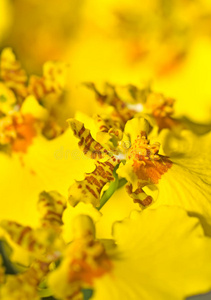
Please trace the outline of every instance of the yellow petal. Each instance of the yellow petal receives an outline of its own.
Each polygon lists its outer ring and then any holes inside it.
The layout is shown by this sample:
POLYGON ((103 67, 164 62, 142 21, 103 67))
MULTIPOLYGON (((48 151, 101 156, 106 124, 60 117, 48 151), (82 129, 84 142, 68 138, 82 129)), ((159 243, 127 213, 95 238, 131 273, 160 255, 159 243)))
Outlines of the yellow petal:
POLYGON ((174 208, 165 206, 155 210, 146 210, 141 213, 136 212, 131 215, 131 218, 114 225, 114 235, 117 241, 119 257, 114 263, 112 272, 95 281, 95 284, 93 300, 113 299, 115 300, 142 299, 149 300, 153 299, 162 300, 174 300, 184 299, 189 296, 209 291, 211 288, 210 275, 211 277, 211 262, 210 258, 211 242, 209 238, 204 237, 203 231, 197 218, 192 218, 188 217, 185 211, 177 207, 174 208))
POLYGON ((84 178, 84 172, 92 172, 95 164, 89 159, 85 159, 81 156, 81 152, 78 148, 77 141, 73 136, 70 130, 67 130, 64 134, 53 140, 49 141, 40 136, 34 139, 33 144, 28 148, 28 152, 20 157, 18 154, 9 157, 4 154, 0 154, 0 163, 3 171, 1 172, 0 181, 1 182, 0 195, 1 199, 5 199, 8 201, 2 201, 0 207, 0 219, 4 218, 5 219, 14 220, 23 224, 32 226, 37 224, 39 218, 37 210, 37 198, 40 192, 44 190, 56 190, 65 196, 67 193, 69 187, 74 181, 74 179, 81 180, 84 178))
POLYGON ((36 118, 37 119, 42 120, 46 120, 49 115, 48 111, 42 106, 39 103, 36 98, 32 95, 29 95, 24 101, 21 107, 21 112, 24 114, 30 114, 36 118))
POLYGON ((101 213, 91 204, 86 204, 82 202, 78 203, 75 207, 73 207, 69 205, 65 211, 64 210, 63 219, 63 224, 64 222, 63 229, 63 237, 65 241, 67 244, 73 240, 74 233, 73 230, 73 222, 76 217, 80 215, 86 215, 90 217, 91 217, 94 222, 94 223, 98 222, 101 216, 101 213))
POLYGON ((197 136, 188 131, 183 131, 180 137, 175 137, 171 132, 167 131, 161 137, 163 144, 163 148, 165 153, 170 156, 170 158, 173 162, 172 168, 163 176, 158 185, 158 197, 152 207, 156 207, 164 204, 181 206, 191 214, 199 216, 207 233, 211 235, 211 201, 210 197, 211 191, 211 179, 210 181, 211 169, 210 165, 211 155, 210 151, 211 143, 211 133, 201 136, 197 136))

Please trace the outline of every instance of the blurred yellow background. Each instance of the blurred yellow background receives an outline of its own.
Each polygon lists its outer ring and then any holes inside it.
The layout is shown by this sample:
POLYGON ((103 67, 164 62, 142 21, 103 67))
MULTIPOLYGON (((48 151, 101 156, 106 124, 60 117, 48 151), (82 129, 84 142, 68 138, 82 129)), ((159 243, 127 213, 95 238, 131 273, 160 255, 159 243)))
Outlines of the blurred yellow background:
POLYGON ((1 50, 6 46, 12 47, 18 58, 29 73, 35 72, 41 74, 43 63, 48 60, 61 60, 68 64, 67 109, 64 114, 64 122, 67 117, 73 116, 77 109, 90 114, 94 113, 96 105, 93 94, 80 84, 85 81, 94 81, 101 88, 105 81, 116 84, 139 84, 150 81, 155 89, 176 99, 176 112, 178 116, 185 115, 196 122, 209 123, 211 115, 211 94, 209 74, 211 70, 211 2, 207 0, 147 0, 143 2, 136 0, 131 1, 107 0, 96 1, 92 0, 65 0, 59 1, 53 0, 0 0, 0 46, 1 50))

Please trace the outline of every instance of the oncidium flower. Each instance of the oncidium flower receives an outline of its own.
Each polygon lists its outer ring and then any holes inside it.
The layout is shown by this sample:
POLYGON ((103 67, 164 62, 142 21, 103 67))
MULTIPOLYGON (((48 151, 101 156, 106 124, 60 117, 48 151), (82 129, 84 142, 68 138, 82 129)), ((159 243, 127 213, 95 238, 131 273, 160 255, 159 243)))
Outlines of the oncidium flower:
POLYGON ((112 263, 108 253, 106 251, 105 247, 101 241, 95 239, 95 227, 91 218, 85 215, 80 215, 75 218, 73 225, 74 234, 74 238, 71 244, 66 249, 61 263, 57 269, 50 274, 48 281, 50 287, 54 295, 59 299, 83 299, 82 293, 82 289, 93 288, 94 283, 96 278, 100 278, 112 270, 112 263), (60 283, 58 287, 58 282, 60 283))
POLYGON ((10 221, 2 220, 0 224, 7 234, 7 239, 13 246, 18 245, 24 249, 25 259, 27 259, 27 254, 29 257, 29 259, 34 258, 47 263, 51 262, 57 259, 60 254, 58 249, 62 250, 63 242, 59 235, 61 234, 62 218, 63 212, 66 207, 66 202, 65 198, 58 193, 54 191, 48 193, 46 192, 42 192, 39 197, 38 205, 38 209, 40 214, 40 225, 38 228, 34 229, 28 226, 24 226, 14 221, 10 221))
POLYGON ((114 181, 115 177, 114 173, 122 160, 122 163, 117 171, 117 173, 128 181, 127 187, 127 191, 134 201, 139 203, 142 208, 152 203, 152 197, 147 195, 143 190, 146 185, 157 184, 162 175, 172 166, 172 162, 168 158, 158 154, 160 144, 156 143, 151 146, 146 136, 150 133, 150 123, 146 119, 140 118, 135 118, 127 123, 124 132, 119 140, 119 130, 115 134, 115 128, 110 128, 103 125, 103 132, 110 136, 110 141, 105 144, 95 141, 88 129, 85 129, 84 124, 74 119, 68 121, 76 137, 80 138, 79 146, 83 152, 91 158, 96 160, 96 168, 92 173, 86 174, 84 180, 78 181, 69 188, 69 200, 72 205, 76 205, 79 201, 90 202, 96 206, 100 206, 101 193, 103 189, 109 182, 114 181))
POLYGON ((106 93, 102 94, 98 91, 93 83, 86 83, 87 87, 92 89, 95 93, 97 101, 102 105, 106 107, 113 107, 112 115, 111 115, 113 119, 117 119, 123 128, 127 121, 131 119, 138 114, 142 113, 150 116, 158 126, 160 130, 164 128, 172 128, 177 126, 181 123, 179 121, 172 118, 174 111, 173 107, 175 100, 171 98, 167 97, 160 93, 155 92, 151 89, 149 85, 146 85, 142 88, 138 88, 133 85, 123 86, 119 86, 115 87, 107 83, 105 86, 105 92, 106 93))
POLYGON ((26 300, 30 299, 35 300, 39 300, 41 299, 39 293, 38 287, 40 283, 43 278, 47 273, 48 269, 48 264, 44 263, 40 261, 35 261, 25 272, 15 275, 9 275, 5 276, 5 283, 0 288, 1 298, 4 300, 14 299, 15 300, 20 300, 18 299, 26 300))
POLYGON ((69 189, 69 201, 71 205, 75 205, 79 202, 89 202, 100 209, 111 196, 115 199, 115 190, 119 187, 126 183, 126 188, 127 194, 123 193, 122 198, 122 205, 127 205, 129 199, 128 195, 142 208, 149 207, 153 208, 162 205, 167 205, 180 206, 192 215, 197 215, 203 223, 204 228, 210 235, 210 219, 211 213, 209 196, 211 192, 209 163, 210 159, 210 133, 200 136, 195 135, 190 131, 184 130, 178 135, 168 129, 162 130, 158 135, 155 126, 155 131, 151 130, 151 126, 146 119, 136 117, 127 122, 124 129, 121 141, 109 133, 115 129, 103 127, 103 133, 108 136, 106 139, 97 133, 98 142, 92 137, 90 131, 84 128, 83 123, 75 120, 70 120, 70 126, 75 130, 75 134, 80 140, 79 145, 85 154, 94 159, 96 168, 93 173, 86 173, 84 180, 76 181, 69 189), (149 140, 150 136, 153 141, 151 144, 149 140), (162 148, 158 142, 161 142, 162 148))
POLYGON ((61 234, 62 218, 63 212, 66 207, 66 199, 53 190, 52 192, 42 192, 39 197, 38 205, 38 209, 40 213, 40 227, 35 229, 28 226, 24 226, 12 221, 1 221, 0 226, 4 229, 8 243, 13 247, 13 255, 12 260, 25 265, 24 269, 25 270, 15 275, 6 275, 4 281, 5 281, 1 289, 1 296, 3 300, 12 299, 31 299, 36 300, 40 299, 39 290, 39 285, 44 281, 45 277, 49 271, 50 265, 60 257, 64 247, 64 243, 60 235, 61 234))
POLYGON ((49 94, 55 94, 59 95, 63 92, 65 84, 65 68, 64 64, 60 63, 47 62, 44 66, 43 75, 42 77, 32 75, 28 78, 26 72, 22 67, 19 61, 17 61, 15 56, 13 53, 11 48, 5 48, 2 52, 1 56, 0 65, 0 77, 2 81, 6 84, 6 86, 13 90, 20 99, 19 100, 26 98, 27 95, 34 95, 39 101, 45 97, 49 94))
POLYGON ((210 278, 211 271, 210 266, 210 257, 211 239, 204 236, 203 230, 197 218, 190 218, 182 208, 163 206, 156 210, 146 210, 142 212, 133 212, 129 219, 114 224, 114 231, 115 244, 110 244, 107 248, 103 241, 95 240, 93 223, 89 217, 85 215, 78 216, 75 220, 74 225, 75 234, 73 242, 65 249, 62 261, 58 268, 49 273, 47 282, 55 297, 59 299, 84 299, 81 293, 91 288, 90 299, 147 299, 183 299, 194 294, 208 291, 211 287, 210 278))
MULTIPOLYGON (((5 48, 2 52, 0 62, 0 78, 2 81, 0 87, 1 88, 0 95, 0 118, 3 128, 1 131, 5 130, 7 131, 6 135, 19 135, 19 140, 22 139, 23 144, 29 137, 25 139, 25 133, 16 132, 17 126, 12 125, 13 130, 10 131, 10 127, 8 128, 7 123, 14 123, 14 119, 18 119, 12 116, 15 115, 20 114, 19 119, 24 118, 22 115, 24 105, 29 107, 28 98, 34 97, 34 100, 30 102, 37 102, 37 104, 31 103, 32 107, 30 113, 32 118, 34 118, 34 108, 40 104, 41 106, 39 110, 44 110, 45 106, 45 118, 43 113, 40 115, 37 114, 34 123, 38 123, 42 133, 47 139, 52 139, 61 134, 64 130, 57 121, 54 115, 54 111, 49 104, 57 99, 56 104, 57 106, 64 92, 65 82, 65 67, 62 63, 56 62, 47 62, 44 66, 43 77, 32 75, 28 78, 26 72, 18 61, 10 48, 5 48)), ((35 134, 30 134, 31 140, 35 134)), ((18 149, 16 147, 15 151, 20 151, 23 149, 18 149)), ((23 152, 26 152, 26 147, 24 147, 23 152)), ((28 127, 32 127, 27 125, 21 126, 28 127)), ((26 141, 26 144, 31 144, 26 141)))

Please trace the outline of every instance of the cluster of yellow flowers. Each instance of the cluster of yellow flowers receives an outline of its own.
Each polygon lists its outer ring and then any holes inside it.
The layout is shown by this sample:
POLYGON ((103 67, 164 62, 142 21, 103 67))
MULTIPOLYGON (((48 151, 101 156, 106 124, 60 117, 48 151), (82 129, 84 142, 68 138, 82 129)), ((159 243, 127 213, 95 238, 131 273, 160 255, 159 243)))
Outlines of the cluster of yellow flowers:
POLYGON ((18 198, 21 213, 14 212, 13 220, 6 220, 8 213, 2 205, 1 223, 1 242, 0 293, 2 300, 37 300, 51 296, 57 299, 101 299, 150 299, 184 299, 189 296, 207 292, 211 289, 211 204, 210 157, 211 135, 209 126, 201 126, 182 118, 174 118, 174 100, 154 91, 147 85, 140 88, 133 85, 116 85, 106 84, 104 92, 100 92, 92 82, 84 83, 95 95, 97 103, 103 108, 92 117, 79 113, 74 118, 68 119, 69 129, 60 124, 59 117, 53 113, 61 104, 65 88, 65 66, 59 63, 49 62, 45 64, 43 76, 28 76, 10 49, 6 48, 2 51, 0 63, 1 67, 0 98, 0 142, 1 158, 7 165, 9 157, 30 175, 35 188, 29 193, 37 193, 37 189, 45 185, 38 183, 40 177, 45 176, 45 163, 41 169, 37 168, 37 159, 44 154, 36 150, 45 148, 48 156, 44 157, 50 165, 53 191, 41 192, 37 204, 37 213, 33 202, 24 203, 18 198), (68 200, 59 193, 65 191, 69 185, 68 200), (36 221, 31 221, 30 208, 36 221), (53 150, 54 160, 49 157, 53 150))
POLYGON ((0 300, 140 300, 186 300, 190 297, 211 292, 211 143, 210 98, 211 4, 211 0, 99 0, 62 0, 58 3, 54 0, 0 0, 0 183, 0 300))

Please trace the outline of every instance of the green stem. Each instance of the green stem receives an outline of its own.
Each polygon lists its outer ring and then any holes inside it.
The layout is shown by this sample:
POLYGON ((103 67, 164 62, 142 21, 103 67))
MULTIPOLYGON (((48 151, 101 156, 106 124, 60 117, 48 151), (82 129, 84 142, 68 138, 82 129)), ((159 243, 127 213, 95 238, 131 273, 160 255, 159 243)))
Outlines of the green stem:
POLYGON ((125 185, 127 182, 128 181, 124 178, 121 178, 119 181, 118 189, 125 185))
POLYGON ((101 198, 100 202, 100 206, 97 209, 99 210, 104 206, 114 193, 115 191, 121 187, 126 184, 127 180, 123 178, 119 180, 118 176, 116 172, 117 168, 118 170, 119 165, 118 165, 114 168, 113 175, 115 179, 114 182, 111 183, 109 187, 104 193, 101 198))

